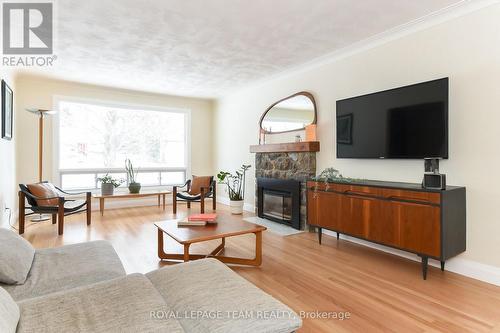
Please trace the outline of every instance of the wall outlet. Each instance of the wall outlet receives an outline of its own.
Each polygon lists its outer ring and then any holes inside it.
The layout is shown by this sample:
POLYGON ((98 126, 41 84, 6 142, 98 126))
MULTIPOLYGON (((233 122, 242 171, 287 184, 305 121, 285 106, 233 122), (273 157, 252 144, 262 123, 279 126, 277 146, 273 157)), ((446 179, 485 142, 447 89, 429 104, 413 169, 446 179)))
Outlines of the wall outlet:
POLYGON ((0 226, 8 226, 11 224, 12 214, 13 213, 9 207, 4 207, 0 214, 0 226))
POLYGON ((5 202, 4 204, 3 199, 0 203, 0 226, 2 226, 4 225, 4 221, 6 221, 8 217, 7 217, 9 212, 7 208, 5 206, 5 202))

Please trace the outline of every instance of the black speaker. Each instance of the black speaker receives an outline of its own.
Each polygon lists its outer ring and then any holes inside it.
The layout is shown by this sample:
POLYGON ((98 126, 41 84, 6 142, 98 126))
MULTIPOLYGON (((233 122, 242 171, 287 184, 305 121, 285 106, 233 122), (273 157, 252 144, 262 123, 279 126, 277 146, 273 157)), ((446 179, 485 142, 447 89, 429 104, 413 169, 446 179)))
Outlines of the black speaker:
POLYGON ((424 158, 424 164, 425 172, 428 173, 439 173, 439 158, 424 158))
POLYGON ((441 190, 446 189, 446 175, 444 174, 440 174, 430 173, 428 174, 424 174, 423 184, 423 188, 441 190))

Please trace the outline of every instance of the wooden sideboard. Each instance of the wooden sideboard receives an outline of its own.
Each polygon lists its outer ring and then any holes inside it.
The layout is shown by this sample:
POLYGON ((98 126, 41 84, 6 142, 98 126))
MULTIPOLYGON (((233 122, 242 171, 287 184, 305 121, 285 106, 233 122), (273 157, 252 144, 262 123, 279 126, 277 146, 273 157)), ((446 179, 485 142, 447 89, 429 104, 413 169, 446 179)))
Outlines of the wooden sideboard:
POLYGON ((466 247, 466 191, 464 187, 449 186, 444 190, 433 190, 423 189, 420 184, 368 181, 353 183, 318 182, 307 181, 307 220, 309 225, 317 226, 320 244, 321 242, 322 228, 337 232, 337 239, 340 233, 417 254, 422 258, 422 276, 426 280, 428 257, 441 261, 441 269, 444 270, 445 260, 465 251, 466 247))

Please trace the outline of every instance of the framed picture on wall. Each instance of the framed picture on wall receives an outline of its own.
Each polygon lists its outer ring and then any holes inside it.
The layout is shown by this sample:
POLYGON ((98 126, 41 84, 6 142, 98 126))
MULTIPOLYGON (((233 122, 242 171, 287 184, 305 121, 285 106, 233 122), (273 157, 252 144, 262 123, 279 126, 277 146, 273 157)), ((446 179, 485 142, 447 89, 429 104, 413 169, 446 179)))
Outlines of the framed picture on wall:
POLYGON ((3 79, 1 82, 1 114, 2 120, 1 125, 2 123, 2 139, 12 140, 13 130, 13 93, 11 89, 3 79))

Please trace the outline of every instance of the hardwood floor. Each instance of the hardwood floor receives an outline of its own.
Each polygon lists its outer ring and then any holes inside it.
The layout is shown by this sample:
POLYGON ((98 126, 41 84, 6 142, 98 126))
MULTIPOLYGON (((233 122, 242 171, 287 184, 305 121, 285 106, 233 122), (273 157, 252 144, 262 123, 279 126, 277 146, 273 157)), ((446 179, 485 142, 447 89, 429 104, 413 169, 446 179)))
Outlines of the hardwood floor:
MULTIPOLYGON (((265 231, 263 237, 263 263, 261 267, 232 267, 234 271, 297 311, 351 312, 351 319, 304 319, 303 332, 500 332, 500 288, 455 274, 430 267, 427 282, 421 279, 420 263, 415 262, 325 235, 322 246, 318 244, 315 233, 305 233, 284 237, 265 231)), ((93 213, 92 225, 88 228, 85 224, 85 215, 70 216, 66 221, 64 236, 57 236, 57 227, 48 222, 28 226, 24 235, 36 248, 51 247, 92 240, 105 239, 113 243, 128 273, 147 272, 165 264, 158 261, 156 250, 156 229, 152 222, 173 217, 172 207, 168 206, 166 212, 157 207, 147 207, 107 210, 103 218, 98 211, 93 213)), ((254 250, 253 234, 226 239, 226 254, 251 257, 254 250)), ((213 243, 194 244, 191 251, 212 249, 213 243)), ((172 241, 166 240, 165 248, 183 250, 172 241)), ((178 216, 186 215, 186 208, 181 204, 178 216)), ((219 214, 229 214, 225 206, 220 205, 219 214)), ((191 211, 198 212, 200 207, 196 206, 191 211)))

